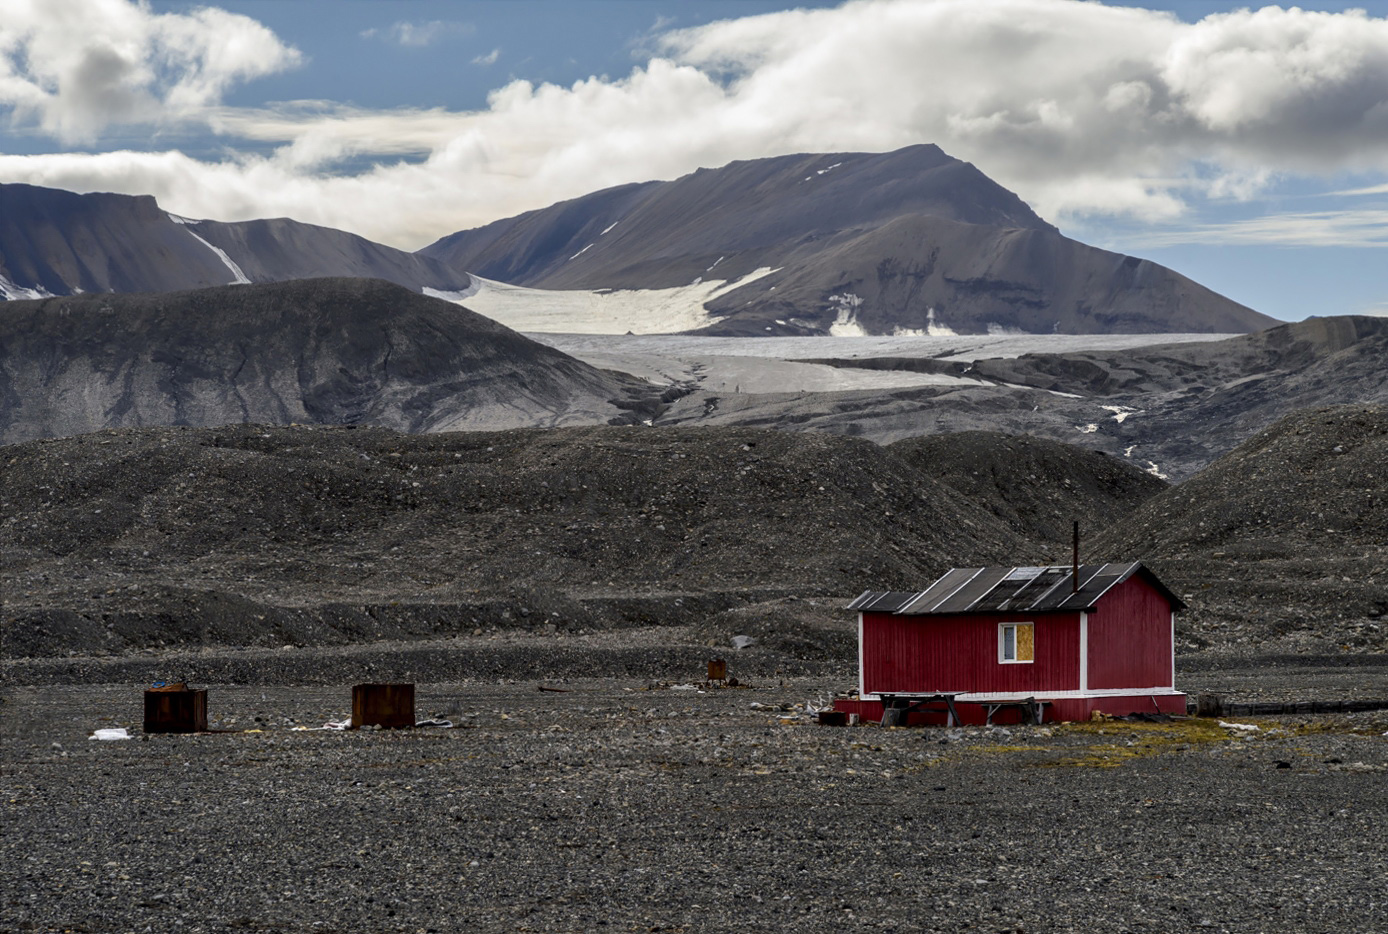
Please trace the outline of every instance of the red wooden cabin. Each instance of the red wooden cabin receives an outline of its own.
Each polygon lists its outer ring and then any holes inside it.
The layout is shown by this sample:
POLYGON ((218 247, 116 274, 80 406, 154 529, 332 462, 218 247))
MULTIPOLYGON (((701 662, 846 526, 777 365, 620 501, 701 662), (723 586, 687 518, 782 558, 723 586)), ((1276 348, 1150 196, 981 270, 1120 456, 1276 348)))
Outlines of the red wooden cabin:
POLYGON ((885 707, 901 710, 909 722, 943 723, 955 716, 962 723, 1085 720, 1095 711, 1118 716, 1134 713, 1185 713, 1186 697, 1174 688, 1173 617, 1185 605, 1141 563, 1099 565, 952 569, 923 592, 866 592, 848 606, 859 613, 859 698, 837 702, 837 709, 881 721, 885 707))

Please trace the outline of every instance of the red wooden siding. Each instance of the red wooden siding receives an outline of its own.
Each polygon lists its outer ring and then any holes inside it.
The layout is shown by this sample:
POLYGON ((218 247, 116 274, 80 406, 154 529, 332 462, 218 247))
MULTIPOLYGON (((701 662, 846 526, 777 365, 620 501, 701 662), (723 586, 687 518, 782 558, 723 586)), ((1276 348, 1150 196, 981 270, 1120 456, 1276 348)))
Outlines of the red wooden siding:
POLYGON ((1050 614, 1032 617, 1010 615, 930 616, 900 616, 867 612, 863 616, 863 689, 870 694, 885 692, 1031 692, 1077 690, 1079 686, 1079 614, 1050 614), (1003 664, 998 662, 998 624, 1002 622, 1030 622, 1035 624, 1035 661, 1029 664, 1003 664))
POLYGON ((1137 574, 1107 593, 1088 617, 1088 687, 1092 690, 1123 688, 1144 688, 1172 686, 1171 606, 1161 594, 1137 574))

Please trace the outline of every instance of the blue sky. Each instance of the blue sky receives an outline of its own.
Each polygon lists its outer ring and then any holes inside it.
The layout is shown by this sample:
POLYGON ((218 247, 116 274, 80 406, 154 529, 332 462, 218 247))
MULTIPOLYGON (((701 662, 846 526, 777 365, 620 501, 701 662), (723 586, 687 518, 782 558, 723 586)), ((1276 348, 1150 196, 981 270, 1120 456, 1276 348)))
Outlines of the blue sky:
POLYGON ((759 0, 407 0, 238 0, 204 5, 166 0, 0 0, 0 181, 152 194, 175 213, 228 220, 283 215, 347 229, 410 250, 458 230, 620 182, 670 177, 737 159, 804 151, 883 150, 932 141, 1016 191, 1066 233, 1092 244, 1151 258, 1277 318, 1388 310, 1388 3, 1304 3, 1293 9, 1198 2, 1127 4, 1051 0, 862 0, 790 4, 759 0))

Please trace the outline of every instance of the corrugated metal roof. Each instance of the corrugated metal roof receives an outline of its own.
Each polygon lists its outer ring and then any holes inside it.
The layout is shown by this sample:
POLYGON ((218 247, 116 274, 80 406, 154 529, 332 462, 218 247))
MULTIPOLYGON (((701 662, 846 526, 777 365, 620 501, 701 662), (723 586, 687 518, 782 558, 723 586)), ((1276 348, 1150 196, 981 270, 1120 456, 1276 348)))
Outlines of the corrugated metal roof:
POLYGON ((1079 566, 1077 591, 1072 584, 1072 566, 956 568, 949 571, 927 589, 918 593, 867 591, 848 606, 852 610, 910 615, 932 615, 978 613, 1067 611, 1090 610, 1109 589, 1139 572, 1179 610, 1186 606, 1151 571, 1138 562, 1079 566))
POLYGON ((879 592, 867 591, 848 605, 848 609, 870 612, 897 613, 905 606, 918 596, 918 592, 879 592))

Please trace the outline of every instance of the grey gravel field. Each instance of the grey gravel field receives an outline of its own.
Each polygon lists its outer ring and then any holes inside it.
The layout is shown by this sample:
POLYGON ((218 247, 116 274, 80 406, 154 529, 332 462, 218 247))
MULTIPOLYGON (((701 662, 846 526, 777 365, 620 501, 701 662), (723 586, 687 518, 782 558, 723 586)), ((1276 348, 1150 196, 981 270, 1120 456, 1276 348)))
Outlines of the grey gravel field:
MULTIPOLYGON (((951 730, 812 726, 803 705, 821 703, 842 678, 767 676, 749 688, 702 691, 687 684, 621 678, 419 684, 417 712, 451 719, 453 729, 342 732, 302 730, 348 714, 347 686, 209 685, 209 713, 217 732, 193 736, 143 736, 137 684, 27 685, 10 679, 0 706, 4 764, 0 845, 0 931, 181 932, 661 931, 1314 932, 1388 930, 1388 712, 1347 717, 1261 718, 1247 731, 1204 720, 951 730), (102 743, 87 738, 95 728, 129 726, 134 739, 102 743)), ((1192 675, 1199 684, 1253 684, 1253 675, 1217 667, 1192 675)), ((1344 685, 1370 691, 1382 668, 1343 671, 1344 685)))

